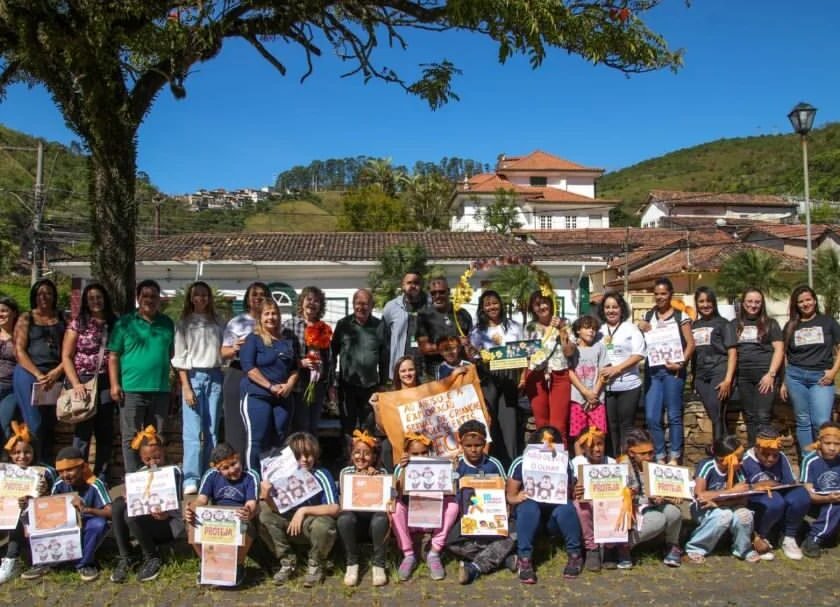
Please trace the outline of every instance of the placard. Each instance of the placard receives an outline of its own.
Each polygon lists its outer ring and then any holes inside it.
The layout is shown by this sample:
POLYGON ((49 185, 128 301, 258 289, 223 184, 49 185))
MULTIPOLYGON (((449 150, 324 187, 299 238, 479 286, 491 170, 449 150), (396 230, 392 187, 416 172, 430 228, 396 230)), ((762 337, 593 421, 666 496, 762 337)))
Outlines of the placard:
POLYGON ((629 529, 619 530, 616 524, 621 516, 622 498, 609 498, 607 499, 594 499, 592 503, 593 513, 593 525, 594 541, 597 543, 626 543, 628 540, 628 535, 629 529))
POLYGON ((128 517, 134 517, 179 510, 178 493, 175 467, 168 466, 160 468, 146 470, 125 474, 125 495, 128 517))
POLYGON ((58 381, 53 383, 49 389, 46 389, 42 383, 34 383, 32 386, 31 399, 30 404, 33 406, 52 406, 56 405, 58 398, 63 386, 62 382, 58 381))
POLYGON ((0 497, 12 497, 16 498, 25 497, 39 497, 39 486, 44 476, 42 467, 37 467, 33 466, 26 468, 22 468, 14 464, 6 463, 0 471, 0 497))
POLYGON ((13 497, 0 497, 0 530, 8 530, 15 529, 18 525, 20 517, 20 507, 19 498, 13 497))
POLYGON ((627 486, 627 481, 629 474, 629 468, 627 464, 587 464, 578 466, 578 479, 583 485, 584 489, 583 500, 621 498, 623 493, 623 489, 627 486))
POLYGON ((68 529, 29 536, 33 566, 71 561, 81 559, 82 555, 81 530, 77 528, 68 529))
POLYGON ((649 366, 657 366, 669 363, 677 363, 684 362, 684 355, 679 326, 675 322, 666 324, 658 327, 656 320, 652 319, 650 323, 652 328, 644 334, 647 351, 647 358, 649 366))
POLYGON ((340 476, 340 482, 341 510, 353 511, 387 512, 392 499, 393 476, 385 474, 378 474, 374 475, 347 473, 340 476))
POLYGON ((446 458, 428 457, 411 457, 404 469, 402 493, 407 494, 427 493, 431 492, 449 494, 454 494, 453 475, 452 461, 446 458))
POLYGON ((220 586, 236 586, 238 546, 232 545, 202 543, 200 583, 220 586))
POLYGON ((61 529, 79 528, 79 515, 72 503, 72 494, 61 494, 51 496, 33 498, 29 499, 29 529, 30 535, 36 535, 61 529))
POLYGON ((475 366, 468 365, 464 374, 452 375, 440 381, 423 383, 419 386, 398 391, 378 393, 377 408, 378 419, 390 441, 394 452, 394 461, 399 461, 403 451, 404 436, 406 432, 420 433, 433 441, 432 450, 435 455, 452 457, 460 453, 456 433, 461 424, 468 420, 477 420, 487 425, 490 421, 475 366))
POLYGON ((653 497, 668 497, 680 499, 693 499, 691 487, 690 471, 687 467, 674 466, 645 462, 643 466, 643 472, 645 479, 646 495, 653 497))
POLYGON ((292 450, 286 446, 278 456, 266 458, 261 461, 262 479, 269 482, 274 489, 272 498, 279 513, 284 513, 299 505, 322 491, 321 487, 313 475, 308 471, 301 468, 292 450))
POLYGON ((550 447, 538 444, 527 446, 523 454, 522 463, 522 475, 523 489, 533 500, 541 503, 566 504, 568 500, 568 455, 561 445, 554 445, 550 447))
POLYGON ((442 493, 428 493, 420 495, 412 495, 408 496, 408 526, 411 528, 439 529, 442 525, 443 519, 443 505, 444 497, 442 493))
POLYGON ((204 543, 222 545, 240 546, 244 544, 244 535, 240 519, 237 514, 238 508, 213 506, 202 506, 195 509, 196 523, 193 532, 192 543, 200 544, 204 543))
POLYGON ((458 480, 462 498, 461 527, 461 534, 465 536, 507 536, 509 532, 507 503, 505 493, 505 479, 499 476, 482 477, 478 476, 465 476, 458 480))
POLYGON ((516 369, 528 367, 529 360, 534 353, 541 349, 541 340, 522 340, 513 342, 506 342, 504 345, 490 348, 488 350, 490 356, 489 363, 490 370, 516 369))

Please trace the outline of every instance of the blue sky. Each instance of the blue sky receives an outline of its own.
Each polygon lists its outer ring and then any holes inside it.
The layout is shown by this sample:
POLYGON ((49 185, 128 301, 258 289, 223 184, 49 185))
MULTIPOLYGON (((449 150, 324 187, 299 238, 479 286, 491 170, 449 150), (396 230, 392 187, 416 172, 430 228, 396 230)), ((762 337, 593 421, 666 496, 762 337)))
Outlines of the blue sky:
MULTIPOLYGON (((465 72, 454 82, 461 99, 435 112, 397 87, 375 82, 365 85, 360 78, 339 78, 343 66, 329 54, 316 63, 314 74, 303 85, 298 82, 305 69, 300 52, 284 53, 290 73, 283 78, 248 46, 229 42, 217 58, 196 68, 187 81, 187 98, 177 102, 165 90, 140 129, 138 166, 166 193, 177 194, 201 188, 259 187, 273 182, 278 172, 317 159, 362 155, 389 157, 397 164, 411 165, 416 160, 438 161, 442 156, 458 156, 493 163, 499 153, 522 154, 538 148, 585 165, 615 170, 670 151, 722 138, 792 132, 785 114, 801 99, 818 107, 817 125, 840 120, 838 4, 825 0, 694 0, 688 9, 682 0, 668 0, 649 15, 649 24, 664 35, 672 47, 686 49, 685 67, 676 74, 664 72, 630 76, 556 51, 534 72, 523 57, 498 65, 495 48, 482 38, 463 34, 408 34, 409 51, 387 55, 394 66, 409 71, 420 62, 448 58, 465 72)), ((45 90, 14 86, 0 105, 0 123, 27 133, 66 143, 78 138, 68 130, 45 90)))

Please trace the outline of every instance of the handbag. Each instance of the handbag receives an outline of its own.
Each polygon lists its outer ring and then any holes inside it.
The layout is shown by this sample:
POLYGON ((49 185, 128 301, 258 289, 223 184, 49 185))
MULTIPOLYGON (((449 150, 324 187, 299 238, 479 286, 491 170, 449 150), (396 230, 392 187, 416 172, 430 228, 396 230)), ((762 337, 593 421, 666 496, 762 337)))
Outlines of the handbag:
POLYGON ((85 397, 79 398, 72 386, 63 388, 57 400, 56 414, 58 421, 75 424, 89 420, 96 415, 99 396, 98 391, 98 379, 104 358, 104 352, 107 341, 107 326, 102 337, 98 358, 96 372, 91 380, 82 384, 85 389, 85 397))

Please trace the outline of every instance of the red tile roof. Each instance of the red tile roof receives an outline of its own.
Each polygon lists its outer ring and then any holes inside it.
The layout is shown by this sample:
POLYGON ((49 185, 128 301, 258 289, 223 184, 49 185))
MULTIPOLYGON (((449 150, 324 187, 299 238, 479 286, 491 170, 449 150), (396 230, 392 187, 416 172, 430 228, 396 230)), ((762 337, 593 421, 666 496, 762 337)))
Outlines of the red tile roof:
POLYGON ((556 188, 550 187, 538 187, 515 184, 499 174, 483 173, 474 176, 468 180, 466 186, 462 184, 459 188, 458 193, 488 194, 494 193, 499 189, 510 190, 521 196, 525 201, 537 203, 553 203, 618 204, 617 200, 603 199, 595 199, 556 188))
POLYGON ((797 202, 792 202, 782 196, 756 194, 722 193, 658 190, 653 190, 649 192, 648 203, 659 202, 677 206, 690 206, 722 204, 744 206, 760 206, 793 207, 797 206, 797 202))
MULTIPOLYGON (((741 232, 743 238, 751 234, 756 233, 760 233, 783 239, 800 240, 806 240, 806 234, 807 226, 803 224, 783 225, 785 224, 763 224, 752 226, 741 232)), ((829 233, 837 235, 840 235, 840 225, 826 224, 812 224, 811 229, 812 239, 820 239, 829 233)))
POLYGON ((497 172, 503 173, 507 171, 526 171, 530 172, 539 171, 585 171, 589 172, 594 171, 604 173, 603 169, 586 167, 580 164, 574 163, 551 154, 538 150, 524 156, 501 156, 496 167, 497 172))

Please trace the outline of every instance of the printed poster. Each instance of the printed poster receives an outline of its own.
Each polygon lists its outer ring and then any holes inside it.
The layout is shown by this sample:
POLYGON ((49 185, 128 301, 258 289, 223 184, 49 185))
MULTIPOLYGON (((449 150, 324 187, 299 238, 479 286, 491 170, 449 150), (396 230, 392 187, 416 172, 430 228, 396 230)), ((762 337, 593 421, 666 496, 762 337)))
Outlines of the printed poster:
POLYGON ((63 386, 62 381, 52 383, 52 388, 46 389, 42 383, 35 383, 32 385, 31 400, 31 406, 43 406, 56 405, 58 398, 63 386))
POLYGON ((622 498, 609 498, 607 499, 594 499, 592 503, 593 513, 593 523, 594 541, 597 543, 626 543, 628 540, 628 535, 629 529, 620 530, 616 528, 621 514, 622 498))
POLYGON ((541 340, 519 340, 521 341, 508 342, 501 346, 489 348, 488 351, 490 356, 489 363, 490 370, 516 369, 528 367, 529 360, 534 353, 541 349, 541 340))
POLYGON ((65 494, 42 497, 30 499, 29 504, 30 515, 29 520, 29 529, 30 535, 36 535, 61 529, 71 529, 79 527, 78 511, 72 504, 72 495, 65 494))
POLYGON ((321 487, 313 475, 300 467, 291 449, 287 447, 277 456, 268 458, 261 461, 262 479, 272 484, 273 490, 272 498, 279 513, 284 513, 321 492, 321 487))
POLYGON ((175 467, 168 466, 160 468, 132 473, 127 473, 125 477, 125 494, 128 516, 133 517, 179 510, 178 493, 176 481, 175 467))
POLYGON ((443 505, 444 497, 442 493, 430 493, 422 495, 412 495, 408 496, 408 525, 410 528, 427 529, 438 529, 442 526, 443 518, 443 505))
POLYGON ((202 543, 200 583, 221 586, 235 586, 237 573, 237 558, 238 546, 231 545, 202 543))
POLYGON ((643 467, 645 481, 646 495, 653 497, 666 497, 682 499, 692 499, 690 471, 687 467, 673 466, 644 462, 643 467))
POLYGON ((33 565, 39 565, 79 560, 82 556, 81 529, 77 528, 67 529, 30 536, 30 545, 33 565))
POLYGON ((452 474, 452 461, 446 458, 422 457, 412 457, 405 467, 403 492, 409 494, 436 492, 448 494, 454 494, 452 474))
POLYGON ((537 444, 526 447, 522 461, 522 470, 523 490, 534 500, 541 503, 566 504, 568 500, 568 455, 561 445, 555 445, 551 448, 537 444))
POLYGON ((583 499, 585 500, 621 498, 629 476, 629 469, 627 464, 604 464, 596 465, 586 464, 578 467, 578 479, 583 484, 584 490, 583 499))
POLYGON ((505 536, 509 535, 508 512, 505 491, 505 480, 498 476, 489 477, 465 476, 460 479, 460 486, 462 499, 461 526, 461 534, 465 536, 505 536))
POLYGON ((3 465, 3 469, 0 472, 0 497, 39 497, 39 486, 43 477, 43 468, 35 466, 31 466, 27 468, 22 468, 13 464, 9 463, 3 465))
POLYGON ((675 322, 658 326, 654 318, 651 323, 652 328, 644 334, 647 348, 647 357, 649 366, 657 366, 672 363, 684 362, 684 356, 679 327, 675 322))
POLYGON ((350 473, 341 475, 340 482, 341 509, 349 511, 360 511, 387 512, 392 499, 392 490, 393 476, 384 474, 371 475, 350 473))
POLYGON ((464 421, 475 419, 487 425, 491 421, 486 408, 475 365, 466 366, 466 373, 398 391, 379 393, 376 407, 378 418, 393 447, 395 462, 401 458, 405 432, 412 432, 424 435, 433 441, 432 452, 438 456, 452 457, 458 454, 457 429, 464 421))
POLYGON ((0 530, 8 530, 15 529, 18 524, 20 516, 20 508, 19 499, 15 497, 0 497, 0 530))
POLYGON ((241 522, 237 515, 237 508, 212 506, 195 508, 196 520, 192 543, 240 546, 244 544, 244 535, 241 522))

